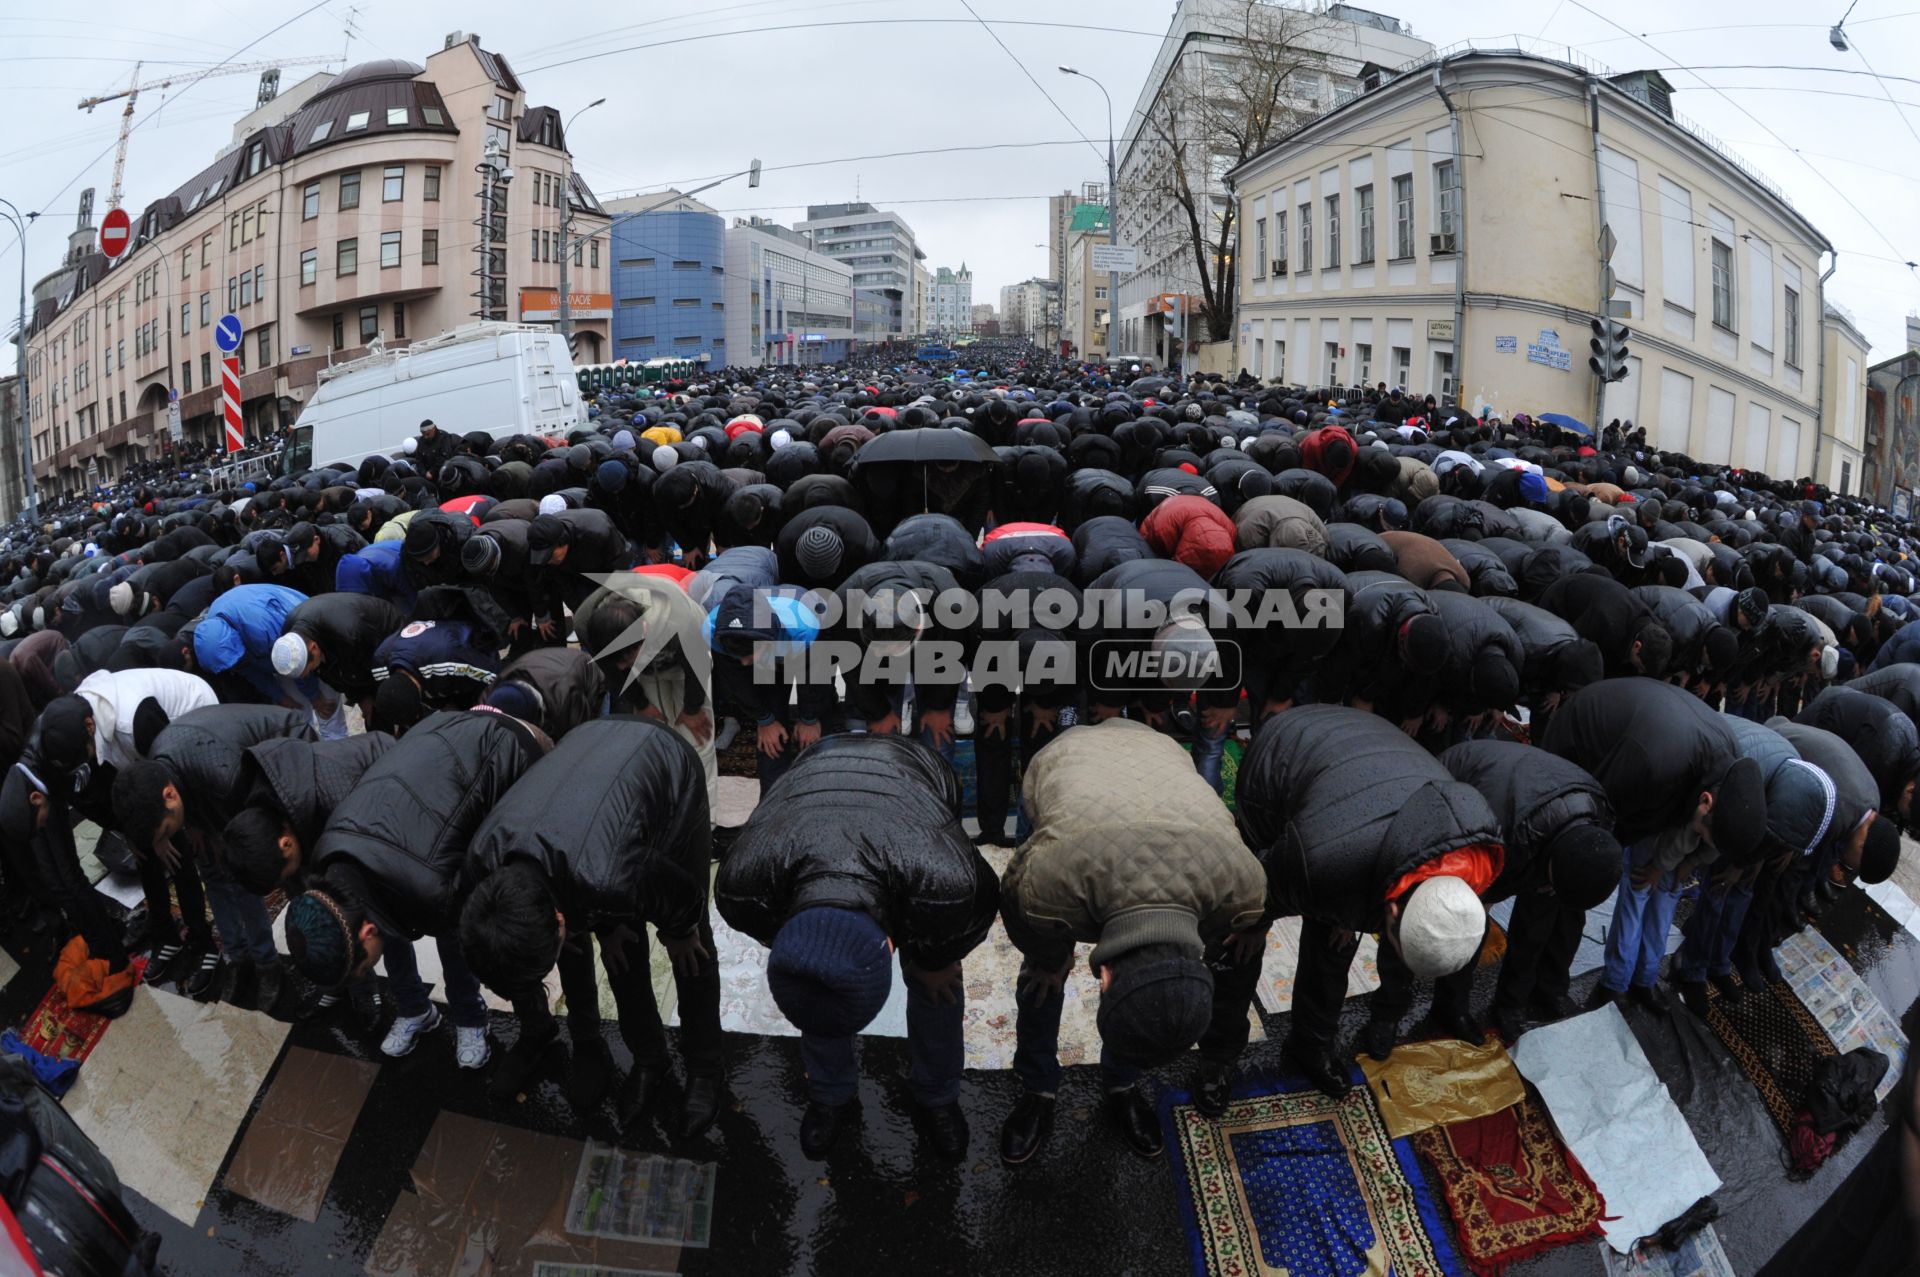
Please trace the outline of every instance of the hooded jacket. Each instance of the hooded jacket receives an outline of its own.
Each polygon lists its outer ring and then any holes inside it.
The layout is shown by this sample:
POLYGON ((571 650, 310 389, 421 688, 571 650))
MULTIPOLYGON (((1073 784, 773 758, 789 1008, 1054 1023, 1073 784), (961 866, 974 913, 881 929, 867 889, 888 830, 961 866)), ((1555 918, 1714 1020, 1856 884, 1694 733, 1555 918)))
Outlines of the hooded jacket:
POLYGON ((1599 646, 1610 677, 1634 672, 1628 662, 1634 638, 1652 612, 1628 587, 1599 572, 1576 572, 1559 579, 1535 596, 1534 603, 1570 622, 1578 633, 1599 646))
POLYGON ((1582 767, 1601 784, 1615 807, 1618 835, 1623 845, 1690 822, 1699 796, 1715 786, 1741 750, 1726 717, 1706 707, 1700 699, 1675 686, 1644 677, 1606 679, 1568 696, 1549 721, 1540 747, 1582 767))
POLYGON ((402 561, 402 541, 392 540, 373 544, 340 560, 336 567, 334 589, 379 597, 410 614, 413 608, 417 592, 406 574, 402 561))
POLYGON ((136 713, 144 702, 152 698, 170 721, 183 717, 191 711, 219 703, 214 689, 203 679, 187 672, 159 669, 144 669, 119 672, 98 671, 81 682, 75 693, 86 700, 95 723, 94 742, 98 761, 122 770, 140 758, 134 747, 136 713))
POLYGON ((1013 856, 1001 888, 1009 936, 1020 950, 1042 961, 1056 961, 1075 941, 1095 943, 1092 962, 1102 965, 1149 943, 1171 943, 1198 959, 1207 945, 1258 922, 1265 892, 1259 864, 1235 834, 1231 818, 1175 741, 1141 723, 1116 718, 1064 732, 1039 752, 1025 772, 1023 800, 1034 830, 1013 856))
MULTIPOLYGON (((1834 807, 1830 838, 1842 845, 1869 812, 1878 809, 1880 801, 1879 788, 1872 774, 1847 742, 1830 731, 1778 717, 1768 721, 1766 726, 1787 741, 1801 758, 1821 770, 1834 785, 1834 807)), ((1769 800, 1770 825, 1772 812, 1770 795, 1769 800)))
POLYGON ((1879 649, 1869 667, 1870 670, 1877 671, 1896 663, 1906 664, 1920 662, 1920 619, 1907 623, 1895 632, 1879 649))
POLYGON ((1520 690, 1525 662, 1525 647, 1501 614, 1487 605, 1486 601, 1453 591, 1435 591, 1428 598, 1446 624, 1449 655, 1439 679, 1438 699, 1455 713, 1473 715, 1489 710, 1511 709, 1520 690))
POLYGON ((271 807, 292 827, 303 848, 313 847, 333 810, 351 794, 368 768, 397 742, 385 732, 369 731, 337 740, 314 741, 294 736, 267 739, 245 750, 246 805, 271 807))
POLYGON ((985 939, 1000 901, 999 883, 960 825, 960 791, 953 771, 928 749, 904 737, 846 733, 827 737, 804 752, 764 796, 724 859, 714 886, 715 905, 727 924, 769 946, 788 918, 809 907, 834 907, 862 912, 877 922, 912 963, 926 970, 942 969, 961 959, 985 939))
POLYGON ((1603 677, 1603 662, 1597 646, 1580 636, 1571 624, 1544 609, 1515 599, 1496 597, 1483 600, 1508 623, 1521 645, 1523 657, 1521 672, 1523 694, 1531 698, 1575 690, 1603 677))
POLYGON ((605 676, 590 655, 575 647, 540 647, 522 653, 501 670, 492 687, 514 681, 532 688, 542 703, 542 716, 538 725, 556 743, 600 714, 607 692, 605 676))
POLYGON ((1553 841, 1572 826, 1587 824, 1612 829, 1613 809, 1600 783, 1576 765, 1538 748, 1506 740, 1470 740, 1449 748, 1438 759, 1455 780, 1471 785, 1486 799, 1503 834, 1506 855, 1503 871, 1482 899, 1492 903, 1548 884, 1548 851, 1553 841))
POLYGON ((308 860, 317 873, 342 865, 358 872, 370 892, 369 908, 396 939, 445 934, 452 928, 457 880, 471 839, 485 817, 534 761, 538 748, 525 726, 502 714, 444 710, 421 721, 365 771, 350 795, 335 807, 308 860))
POLYGON ((1754 759, 1761 767, 1766 792, 1766 837, 1752 859, 1771 858, 1785 853, 1798 857, 1813 854, 1836 833, 1835 816, 1838 796, 1835 784, 1823 770, 1801 758, 1796 748, 1780 733, 1764 725, 1736 716, 1726 718, 1740 744, 1742 756, 1754 759))
POLYGON ((194 630, 195 663, 215 673, 234 671, 270 701, 277 701, 283 693, 270 659, 272 646, 283 633, 294 610, 307 600, 306 594, 271 583, 236 586, 215 600, 194 630))
POLYGON ((706 915, 710 858, 710 826, 704 774, 697 754, 670 728, 638 717, 620 716, 579 725, 525 773, 493 808, 474 834, 463 872, 466 889, 517 859, 529 859, 543 871, 572 932, 615 922, 651 922, 665 935, 676 938, 692 935, 706 915))
POLYGON ((1262 726, 1241 765, 1236 791, 1236 818, 1241 834, 1267 871, 1266 918, 1309 916, 1349 930, 1378 930, 1388 892, 1405 874, 1448 852, 1477 847, 1499 851, 1502 836, 1494 814, 1476 788, 1453 779, 1444 766, 1389 721, 1353 708, 1308 704, 1273 716, 1262 726))
POLYGON ((1186 564, 1203 577, 1210 579, 1235 553, 1235 523, 1211 501, 1199 496, 1175 496, 1159 504, 1141 521, 1140 529, 1143 537, 1157 555, 1186 564))

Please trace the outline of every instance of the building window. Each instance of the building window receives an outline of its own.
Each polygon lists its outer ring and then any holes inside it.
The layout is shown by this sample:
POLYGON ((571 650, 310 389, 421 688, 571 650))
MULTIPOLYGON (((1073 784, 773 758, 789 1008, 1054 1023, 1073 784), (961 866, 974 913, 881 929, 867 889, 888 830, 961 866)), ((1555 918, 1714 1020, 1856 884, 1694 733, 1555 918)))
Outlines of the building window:
POLYGON ((213 235, 210 231, 203 235, 200 246, 200 258, 203 269, 211 267, 212 263, 211 251, 213 235))
POLYGON ((1253 278, 1262 280, 1266 276, 1268 265, 1267 219, 1263 217, 1255 219, 1255 238, 1256 246, 1253 265, 1253 278))
POLYGON ((300 263, 300 279, 302 287, 314 285, 317 281, 317 249, 309 249, 302 252, 300 263))
POLYGON ((405 127, 409 122, 409 113, 406 107, 389 107, 386 112, 386 122, 389 127, 405 127))
POLYGON ((600 266, 600 244, 598 238, 589 240, 589 269, 598 270, 600 266))
POLYGON ((257 363, 262 368, 269 367, 273 363, 271 332, 270 326, 263 326, 257 332, 256 346, 257 354, 257 363))
POLYGON ((201 384, 205 387, 211 386, 212 382, 211 353, 202 353, 200 357, 200 368, 201 384))
POLYGON ((1784 290, 1784 360, 1787 365, 1796 368, 1800 367, 1800 337, 1801 333, 1800 314, 1800 299, 1798 290, 1787 286, 1784 290))
POLYGON ((427 201, 438 201, 440 197, 441 168, 437 166, 428 166, 424 169, 423 178, 423 199, 427 201))
POLYGON ((240 242, 240 224, 239 213, 230 215, 229 224, 229 251, 238 249, 240 242))
POLYGON ((199 323, 203 328, 211 324, 211 305, 209 292, 201 292, 199 299, 199 323))
POLYGON ((695 270, 699 269, 699 262, 695 261, 691 261, 675 260, 672 264, 672 269, 677 270, 695 270))
POLYGON ((1852 464, 1850 460, 1842 460, 1839 487, 1840 495, 1845 496, 1849 494, 1852 464))
POLYGON ((1435 377, 1435 392, 1442 398, 1450 397, 1454 394, 1453 355, 1451 351, 1442 351, 1434 353, 1435 377))
POLYGON ((253 299, 253 273, 250 269, 241 273, 239 285, 239 303, 241 307, 251 306, 253 299))
POLYGON ((367 129, 370 118, 370 112, 361 111, 350 114, 345 129, 349 132, 367 129))
POLYGON ((383 185, 382 198, 383 202, 395 202, 404 199, 404 166, 396 165, 383 167, 383 185))
POLYGON ((584 244, 581 240, 575 239, 572 244, 572 263, 576 268, 583 265, 584 244))
POLYGON ((230 277, 228 283, 228 292, 227 311, 230 313, 237 310, 239 306, 238 297, 238 277, 230 277))
POLYGON ((1094 299, 1097 300, 1108 300, 1108 286, 1104 285, 1097 285, 1094 289, 1094 299))
POLYGON ((361 171, 342 172, 339 178, 339 188, 338 209, 343 210, 359 207, 360 201, 361 171))
POLYGON ((1337 342, 1328 342, 1324 344, 1326 372, 1326 385, 1330 387, 1337 386, 1339 382, 1338 360, 1340 347, 1337 342))
POLYGON ((1436 216, 1436 229, 1444 241, 1451 241, 1456 231, 1456 203, 1457 195, 1454 166, 1451 160, 1433 165, 1433 170, 1436 216))
POLYGON ((310 135, 309 145, 316 145, 325 140, 331 133, 334 123, 331 118, 320 122, 313 129, 310 135))
POLYGON ((1335 269, 1341 265, 1340 223, 1339 210, 1340 196, 1330 195, 1325 198, 1327 255, 1325 266, 1335 269))
POLYGON ((336 254, 336 276, 342 276, 356 274, 358 269, 357 248, 357 238, 338 240, 336 254))
POLYGON ((1410 259, 1413 255, 1413 187, 1411 175, 1400 175, 1393 179, 1395 231, 1394 259, 1410 259))
POLYGON ((1372 345, 1368 343, 1355 343, 1355 356, 1356 382, 1363 386, 1370 382, 1372 366, 1372 345))
POLYGON ((180 277, 183 281, 189 277, 189 271, 191 248, 181 249, 181 273, 180 277))
POLYGON ((1716 238, 1711 243, 1712 301, 1713 310, 1712 321, 1717 327, 1733 330, 1733 250, 1731 245, 1716 238))
POLYGON ((192 368, 191 361, 183 361, 180 366, 181 382, 179 389, 182 394, 190 393, 192 386, 191 372, 192 368))
POLYGON ((1298 271, 1302 272, 1311 271, 1313 258, 1312 208, 1311 203, 1298 205, 1298 220, 1300 251, 1298 271))
POLYGON ((397 231, 382 232, 380 242, 380 264, 382 269, 396 268, 400 265, 402 232, 397 231))
POLYGON ((191 304, 182 302, 180 309, 180 335, 184 337, 190 332, 191 304))
POLYGON ((374 306, 363 306, 359 312, 359 338, 362 343, 370 342, 378 337, 377 323, 378 317, 378 308, 374 306))
POLYGON ((1358 241, 1356 246, 1355 261, 1357 265, 1373 263, 1375 257, 1374 240, 1374 221, 1373 188, 1370 184, 1355 189, 1358 233, 1358 241))
POLYGON ((344 332, 343 313, 336 312, 332 318, 332 348, 336 350, 344 348, 344 332))
POLYGON ((541 239, 541 232, 537 229, 530 231, 531 260, 537 263, 540 259, 541 239))
POLYGON ((320 205, 320 196, 321 186, 319 182, 307 183, 303 190, 302 220, 312 220, 318 216, 320 205))
POLYGON ((404 339, 406 335, 405 320, 405 303, 396 302, 393 306, 393 336, 396 340, 404 339))
POLYGON ((1394 347, 1391 351, 1393 383, 1395 387, 1405 389, 1410 379, 1411 350, 1407 347, 1394 347))
POLYGON ((440 126, 445 124, 444 114, 437 108, 429 106, 422 106, 423 121, 429 125, 440 126))
POLYGON ((677 298, 672 302, 675 307, 689 308, 696 307, 700 304, 699 299, 695 298, 677 298))
POLYGON ((438 260, 438 229, 429 229, 424 231, 422 236, 421 259, 423 265, 436 265, 438 260))

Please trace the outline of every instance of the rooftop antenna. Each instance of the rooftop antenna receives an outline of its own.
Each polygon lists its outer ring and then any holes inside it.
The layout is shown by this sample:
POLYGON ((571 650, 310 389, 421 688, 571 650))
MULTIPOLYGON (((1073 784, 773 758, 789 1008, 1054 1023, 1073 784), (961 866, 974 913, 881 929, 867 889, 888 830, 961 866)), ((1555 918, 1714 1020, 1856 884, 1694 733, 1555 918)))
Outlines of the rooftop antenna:
POLYGON ((358 5, 353 5, 348 7, 346 15, 343 21, 344 44, 342 57, 343 67, 351 66, 350 52, 352 40, 357 33, 356 28, 360 9, 358 5))

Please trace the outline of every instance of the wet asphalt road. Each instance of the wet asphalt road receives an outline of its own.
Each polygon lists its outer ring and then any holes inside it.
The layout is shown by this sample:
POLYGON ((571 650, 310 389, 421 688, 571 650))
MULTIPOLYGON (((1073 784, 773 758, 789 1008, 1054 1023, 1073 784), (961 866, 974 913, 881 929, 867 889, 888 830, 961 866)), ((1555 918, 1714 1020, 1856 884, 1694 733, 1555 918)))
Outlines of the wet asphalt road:
MULTIPOLYGON (((997 1125, 1018 1095, 1012 1073, 969 1074, 963 1100, 972 1130, 972 1155, 957 1167, 920 1153, 904 1096, 905 1043, 865 1038, 861 1118, 824 1163, 809 1162, 798 1149, 797 1125, 805 1101, 795 1041, 728 1036, 729 1103, 712 1133, 678 1146, 664 1132, 672 1091, 629 1145, 719 1163, 712 1247, 682 1252, 679 1269, 686 1274, 1102 1274, 1177 1277, 1192 1271, 1167 1162, 1143 1162, 1122 1149, 1099 1117, 1096 1070, 1069 1068, 1050 1145, 1033 1163, 1009 1171, 996 1158, 997 1125)), ((135 1217, 164 1236, 161 1257, 170 1274, 340 1275, 361 1270, 440 1109, 570 1138, 615 1138, 609 1109, 582 1120, 569 1109, 556 1063, 522 1102, 498 1110, 489 1103, 480 1077, 454 1068, 450 1029, 443 1029, 407 1059, 382 1065, 315 1224, 298 1221, 216 1187, 190 1230, 130 1194, 135 1217)), ((1628 1018, 1723 1180, 1718 1232, 1739 1274, 1753 1273, 1793 1233, 1886 1128, 1879 1116, 1807 1184, 1789 1184, 1781 1164, 1783 1146, 1752 1088, 1708 1030, 1682 1012, 1664 1018, 1635 1007, 1628 1018)), ((1888 1004, 1905 1012, 1920 991, 1920 947, 1855 892, 1822 926, 1888 1004)), ((1578 1243, 1512 1267, 1514 1277, 1605 1273, 1595 1243, 1578 1243)), ((311 1024, 296 1027, 290 1042, 378 1062, 377 1047, 336 1026, 311 1024)), ((16 1022, 46 985, 36 962, 0 996, 5 1021, 16 1022)), ((1287 1017, 1268 1017, 1269 1040, 1248 1050, 1247 1070, 1273 1069, 1287 1017)), ((1365 998, 1348 1002, 1343 1028, 1351 1035, 1365 1018, 1365 998)), ((513 1041, 514 1020, 495 1016, 495 1051, 513 1041)), ((1162 1084, 1185 1085, 1177 1066, 1161 1073, 1162 1084)), ((608 1039, 617 1061, 628 1058, 614 1031, 608 1039)), ((1418 1036, 1422 1004, 1407 1025, 1418 1036)))

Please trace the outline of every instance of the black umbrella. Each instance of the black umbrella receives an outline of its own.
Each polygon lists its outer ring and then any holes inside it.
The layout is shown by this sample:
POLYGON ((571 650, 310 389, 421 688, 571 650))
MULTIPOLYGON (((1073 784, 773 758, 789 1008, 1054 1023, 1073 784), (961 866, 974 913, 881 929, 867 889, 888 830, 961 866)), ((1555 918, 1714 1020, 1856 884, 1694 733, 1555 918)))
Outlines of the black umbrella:
POLYGON ((855 465, 884 462, 930 463, 947 462, 991 464, 997 461, 997 455, 986 441, 970 431, 946 427, 923 428, 888 431, 877 435, 860 448, 855 465))

